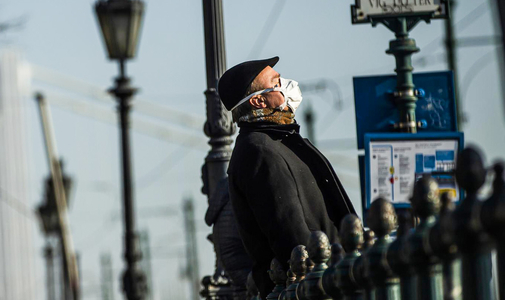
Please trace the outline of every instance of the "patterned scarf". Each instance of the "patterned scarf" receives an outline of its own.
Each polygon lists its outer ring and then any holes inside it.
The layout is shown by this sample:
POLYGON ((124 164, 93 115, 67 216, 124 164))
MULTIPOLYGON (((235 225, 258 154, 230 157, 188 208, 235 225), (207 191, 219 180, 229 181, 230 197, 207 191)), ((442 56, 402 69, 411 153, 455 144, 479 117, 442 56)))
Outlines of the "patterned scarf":
POLYGON ((289 124, 293 124, 295 115, 289 111, 282 111, 270 108, 266 108, 260 109, 253 110, 247 114, 240 117, 238 121, 241 122, 253 123, 258 122, 269 122, 278 124, 282 125, 289 124))

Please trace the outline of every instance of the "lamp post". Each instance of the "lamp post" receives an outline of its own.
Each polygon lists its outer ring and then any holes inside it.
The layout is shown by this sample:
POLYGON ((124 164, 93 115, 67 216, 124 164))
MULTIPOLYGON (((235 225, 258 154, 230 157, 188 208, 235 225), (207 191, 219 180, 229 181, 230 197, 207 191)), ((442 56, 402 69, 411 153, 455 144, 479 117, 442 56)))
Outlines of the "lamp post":
POLYGON ((46 245, 44 248, 44 257, 46 261, 46 280, 47 300, 55 300, 56 290, 55 292, 54 271, 54 255, 53 246, 50 240, 53 235, 56 235, 59 229, 58 218, 56 207, 56 201, 54 198, 54 192, 50 189, 53 188, 51 179, 46 179, 45 201, 39 205, 37 210, 41 223, 44 234, 46 238, 46 245), (49 198, 52 194, 53 199, 49 198))
MULTIPOLYGON (((38 206, 37 211, 46 240, 46 245, 44 248, 44 258, 46 259, 47 291, 47 300, 54 300, 56 295, 55 288, 54 265, 54 237, 58 240, 62 253, 65 253, 65 242, 62 233, 62 228, 59 217, 58 212, 54 181, 53 175, 49 175, 45 180, 43 202, 38 206)), ((64 164, 62 158, 59 161, 59 167, 64 190, 66 207, 70 206, 70 195, 73 184, 73 179, 64 172, 64 164)), ((79 291, 76 286, 71 284, 72 279, 65 277, 61 283, 63 295, 68 299, 79 300, 79 291)), ((62 273, 67 274, 66 258, 62 256, 62 273)))
MULTIPOLYGON (((206 109, 207 119, 204 126, 204 132, 210 138, 208 143, 211 147, 205 159, 205 163, 202 169, 202 173, 203 185, 202 192, 208 196, 209 200, 214 197, 217 198, 215 194, 220 192, 219 186, 227 177, 226 171, 231 155, 232 150, 230 146, 234 140, 231 137, 235 131, 235 126, 233 125, 231 113, 227 111, 221 102, 217 89, 218 80, 226 69, 226 58, 224 34, 223 9, 222 0, 202 0, 206 67, 207 88, 204 93, 206 97, 206 109)), ((209 281, 210 280, 202 280, 204 287, 202 293, 206 299, 226 299, 226 290, 218 288, 214 289, 209 288, 215 283, 218 284, 219 280, 209 281)), ((216 266, 215 277, 222 277, 217 266, 222 264, 219 260, 216 252, 216 266)), ((195 283, 195 289, 199 284, 195 283)))
POLYGON ((119 62, 119 75, 115 81, 115 86, 108 91, 117 98, 121 130, 121 146, 122 158, 124 221, 125 230, 124 243, 125 248, 124 257, 127 265, 122 277, 123 283, 123 290, 127 300, 140 300, 145 298, 147 288, 145 276, 139 268, 139 261, 141 256, 135 224, 133 194, 133 185, 131 177, 131 167, 129 137, 129 119, 130 101, 137 90, 129 85, 130 80, 126 75, 125 64, 126 60, 134 57, 136 52, 145 4, 140 0, 100 0, 95 3, 95 11, 107 49, 109 58, 119 62))

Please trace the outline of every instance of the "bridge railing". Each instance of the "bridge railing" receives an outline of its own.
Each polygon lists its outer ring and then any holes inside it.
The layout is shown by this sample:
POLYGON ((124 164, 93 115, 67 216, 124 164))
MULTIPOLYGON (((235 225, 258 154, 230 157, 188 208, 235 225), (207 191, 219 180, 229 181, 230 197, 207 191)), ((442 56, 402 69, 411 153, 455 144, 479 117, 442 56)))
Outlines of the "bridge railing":
POLYGON ((491 168, 494 173, 493 192, 489 198, 482 200, 478 198, 478 192, 485 182, 487 173, 479 153, 470 147, 460 153, 455 174, 459 186, 465 191, 463 199, 456 206, 448 194, 440 195, 436 180, 427 175, 416 182, 411 200, 413 217, 405 210, 397 214, 391 202, 383 198, 375 199, 368 210, 366 223, 370 230, 364 231, 361 221, 357 216, 349 215, 342 220, 339 243, 331 245, 323 232, 313 232, 306 246, 300 245, 293 249, 287 278, 277 260, 272 262, 270 275, 276 286, 267 299, 305 300, 342 299, 408 300, 495 299, 495 290, 491 252, 496 250, 497 260, 499 300, 505 300, 505 188, 503 163, 497 163, 491 168), (416 228, 411 228, 412 220, 416 220, 416 228), (391 234, 396 230, 394 238, 391 234))

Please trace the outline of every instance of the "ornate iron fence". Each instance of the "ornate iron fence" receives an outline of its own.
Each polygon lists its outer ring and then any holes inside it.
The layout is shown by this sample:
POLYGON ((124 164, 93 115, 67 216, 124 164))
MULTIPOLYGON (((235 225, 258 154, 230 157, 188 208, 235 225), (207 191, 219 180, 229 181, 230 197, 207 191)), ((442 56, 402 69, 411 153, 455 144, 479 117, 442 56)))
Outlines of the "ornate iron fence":
POLYGON ((427 175, 416 183, 411 201, 413 218, 407 211, 402 211, 397 215, 391 202, 382 198, 373 201, 367 215, 367 226, 371 229, 364 231, 360 218, 353 215, 347 215, 341 223, 340 244, 329 245, 328 238, 321 232, 313 232, 306 246, 300 245, 293 249, 289 270, 286 275, 277 261, 272 261, 270 275, 276 286, 267 299, 305 300, 342 299, 361 299, 392 300, 400 299, 427 300, 457 299, 470 300, 479 299, 486 300, 495 299, 494 290, 491 253, 495 249, 497 254, 498 286, 500 300, 505 300, 505 187, 503 163, 496 163, 492 168, 494 173, 493 192, 488 199, 480 200, 477 193, 485 182, 487 171, 478 150, 467 148, 460 153, 455 173, 458 184, 465 192, 465 196, 456 207, 448 194, 439 195, 437 181, 427 175), (415 228, 411 229, 412 220, 416 220, 415 228), (391 236, 396 228, 396 239, 391 236))

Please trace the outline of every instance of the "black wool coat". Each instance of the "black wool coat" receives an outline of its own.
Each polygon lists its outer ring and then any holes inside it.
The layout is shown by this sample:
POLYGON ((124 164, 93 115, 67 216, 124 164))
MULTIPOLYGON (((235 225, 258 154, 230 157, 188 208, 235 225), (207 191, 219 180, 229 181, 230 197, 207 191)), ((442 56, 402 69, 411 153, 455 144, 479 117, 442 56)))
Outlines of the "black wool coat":
POLYGON ((271 261, 275 256, 288 270, 288 259, 293 248, 298 245, 306 245, 311 231, 324 231, 332 243, 338 240, 338 228, 343 217, 348 214, 356 214, 354 208, 336 174, 327 159, 307 140, 299 136, 299 124, 281 125, 269 123, 240 123, 240 129, 228 169, 230 195, 240 234, 245 247, 253 261, 253 277, 263 300, 275 285, 271 282, 267 272, 271 261))

